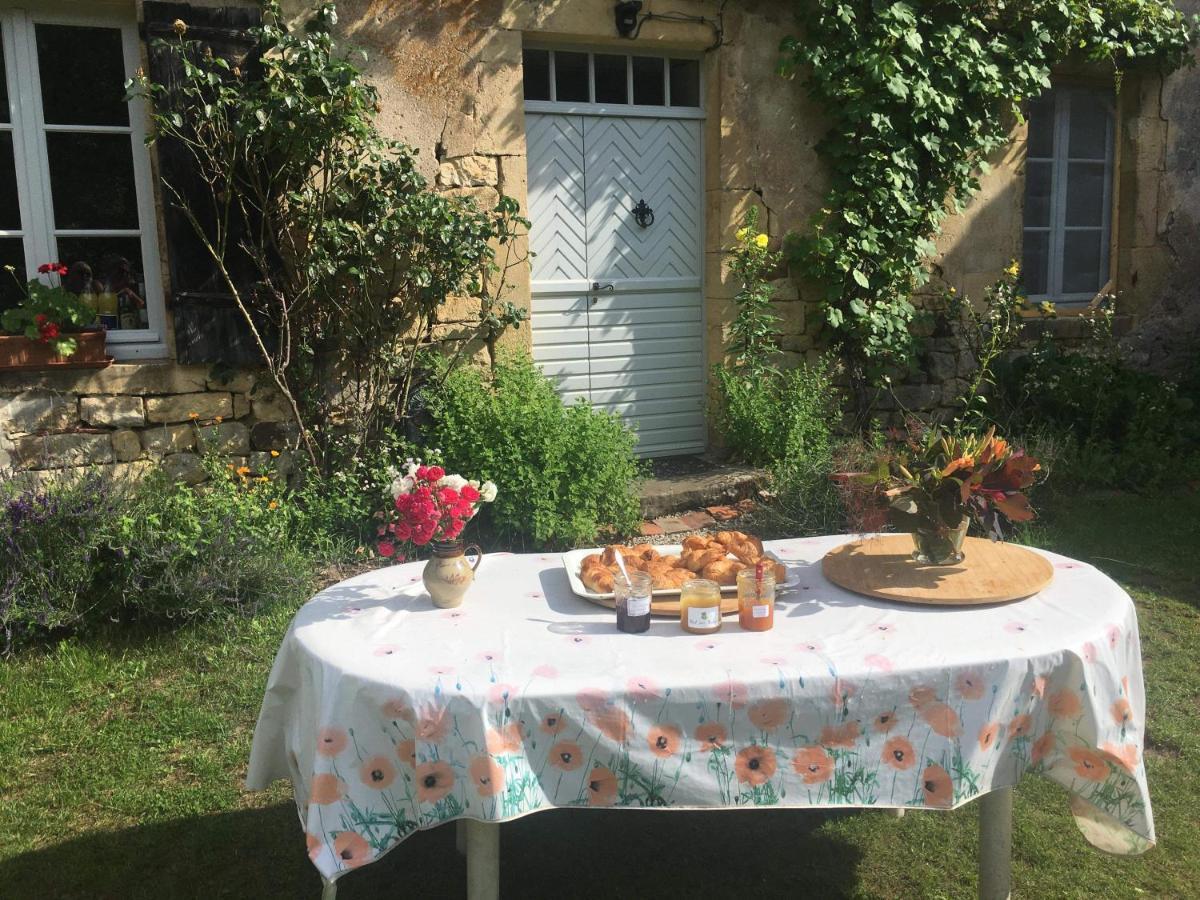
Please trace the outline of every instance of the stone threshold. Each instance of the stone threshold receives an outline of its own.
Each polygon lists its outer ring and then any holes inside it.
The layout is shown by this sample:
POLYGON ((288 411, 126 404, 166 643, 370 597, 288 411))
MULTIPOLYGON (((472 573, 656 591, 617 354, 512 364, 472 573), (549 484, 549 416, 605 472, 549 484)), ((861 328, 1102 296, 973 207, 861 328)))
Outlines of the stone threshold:
POLYGON ((650 461, 651 476, 642 481, 640 488, 641 513, 644 519, 651 520, 671 516, 676 513, 728 506, 755 496, 766 480, 766 471, 752 467, 729 464, 701 456, 663 458, 650 461))

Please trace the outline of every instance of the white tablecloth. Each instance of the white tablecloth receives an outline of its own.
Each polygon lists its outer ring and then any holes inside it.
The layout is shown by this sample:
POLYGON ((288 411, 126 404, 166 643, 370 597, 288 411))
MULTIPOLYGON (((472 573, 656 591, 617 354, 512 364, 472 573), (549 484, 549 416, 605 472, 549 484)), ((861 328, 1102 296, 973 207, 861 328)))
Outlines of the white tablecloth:
POLYGON ((318 594, 297 613, 275 660, 255 734, 247 785, 259 789, 280 778, 291 778, 310 857, 326 878, 371 861, 414 832, 461 816, 497 822, 549 807, 954 807, 1035 770, 1067 788, 1076 820, 1089 842, 1114 853, 1140 853, 1155 841, 1142 752, 1145 705, 1134 604, 1115 583, 1091 566, 1050 554, 1056 578, 1042 594, 1016 604, 962 609, 892 605, 834 588, 820 574, 820 558, 846 536, 769 542, 783 559, 801 561, 799 586, 780 596, 772 632, 744 633, 731 616, 720 633, 704 637, 682 632, 676 620, 656 620, 646 635, 616 631, 613 612, 571 595, 558 555, 488 555, 461 609, 436 610, 420 585, 421 564, 398 565, 345 581, 318 594))

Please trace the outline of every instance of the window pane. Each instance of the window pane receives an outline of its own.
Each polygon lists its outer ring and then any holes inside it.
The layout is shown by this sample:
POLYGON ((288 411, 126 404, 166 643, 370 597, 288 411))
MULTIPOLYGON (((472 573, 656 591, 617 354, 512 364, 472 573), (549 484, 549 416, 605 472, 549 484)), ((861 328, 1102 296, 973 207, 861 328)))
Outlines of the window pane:
POLYGON ((523 54, 523 72, 524 100, 550 100, 549 51, 534 49, 524 49, 523 54))
POLYGON ((17 305, 23 294, 23 286, 26 280, 23 240, 19 238, 0 238, 0 310, 17 305), (12 265, 16 271, 10 272, 2 267, 12 265))
POLYGON ((589 101, 588 56, 584 53, 556 51, 554 59, 555 69, 556 101, 576 101, 585 102, 589 101))
POLYGON ((6 78, 6 71, 3 41, 3 28, 0 26, 0 122, 7 123, 11 121, 6 78))
POLYGON ((1037 100, 1030 103, 1027 110, 1028 125, 1027 148, 1027 156, 1048 158, 1053 155, 1054 133, 1054 94, 1048 91, 1037 100))
POLYGON ((121 31, 113 28, 39 24, 35 27, 44 121, 51 124, 84 124, 129 125, 128 108, 123 98, 125 74, 121 31))
POLYGON ((669 65, 671 106, 699 107, 700 103, 700 87, 699 62, 695 60, 679 60, 671 59, 669 65))
POLYGON ((627 65, 627 57, 614 55, 596 54, 594 58, 595 97, 596 103, 613 103, 624 104, 628 103, 627 65))
POLYGON ((1049 255, 1049 232, 1045 231, 1036 232, 1026 231, 1024 235, 1023 260, 1022 267, 1024 285, 1027 293, 1037 295, 1046 293, 1048 284, 1047 271, 1049 255))
POLYGON ((147 327, 145 313, 146 308, 140 239, 135 237, 60 238, 58 242, 58 261, 68 265, 70 270, 64 281, 65 286, 79 294, 93 298, 101 323, 111 329, 124 330, 147 327))
POLYGON ((1026 163, 1025 188, 1024 223, 1027 226, 1037 226, 1046 227, 1050 225, 1051 185, 1052 186, 1052 162, 1031 161, 1026 163))
POLYGON ((107 229, 139 227, 133 171, 131 137, 124 134, 52 133, 46 135, 55 224, 56 229, 107 229))
POLYGON ((1064 237, 1063 268, 1063 290, 1064 294, 1079 293, 1094 293, 1100 290, 1104 279, 1100 271, 1103 233, 1100 229, 1080 231, 1067 231, 1064 237))
POLYGON ((1066 226, 1102 226, 1104 211, 1104 185, 1105 165, 1101 163, 1068 163, 1068 169, 1065 220, 1066 226))
POLYGON ((633 75, 633 89, 634 103, 641 105, 665 105, 664 62, 663 58, 647 57, 633 57, 632 63, 633 75))
POLYGON ((1105 97, 1096 93, 1082 92, 1075 92, 1071 94, 1069 132, 1069 155, 1073 158, 1105 159, 1107 148, 1108 104, 1105 97))
POLYGON ((16 180, 12 133, 4 130, 0 135, 0 230, 21 230, 21 225, 16 180))

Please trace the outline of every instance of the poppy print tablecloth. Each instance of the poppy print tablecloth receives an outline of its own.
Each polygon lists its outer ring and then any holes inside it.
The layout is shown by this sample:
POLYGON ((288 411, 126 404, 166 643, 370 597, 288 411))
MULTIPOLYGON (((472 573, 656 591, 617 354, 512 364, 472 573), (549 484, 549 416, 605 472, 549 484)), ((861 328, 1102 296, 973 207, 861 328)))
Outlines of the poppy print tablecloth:
POLYGON ((799 573, 798 585, 780 596, 772 632, 743 633, 733 616, 715 636, 682 632, 677 621, 656 618, 648 634, 618 633, 613 612, 571 595, 558 555, 488 555, 460 609, 436 610, 420 585, 421 564, 397 565, 342 582, 318 594, 297 613, 274 662, 254 739, 247 785, 259 789, 280 778, 291 779, 310 858, 328 880, 378 857, 413 832, 462 817, 499 822, 550 807, 589 806, 695 808, 763 806, 952 808, 1034 771, 1066 787, 1076 821, 1090 843, 1113 853, 1140 853, 1154 842, 1154 833, 1142 753, 1145 706, 1135 609, 1125 593, 1096 568, 1049 553, 1056 578, 1042 594, 1016 604, 960 609, 893 605, 848 593, 823 580, 819 559, 846 536, 769 542, 799 573))

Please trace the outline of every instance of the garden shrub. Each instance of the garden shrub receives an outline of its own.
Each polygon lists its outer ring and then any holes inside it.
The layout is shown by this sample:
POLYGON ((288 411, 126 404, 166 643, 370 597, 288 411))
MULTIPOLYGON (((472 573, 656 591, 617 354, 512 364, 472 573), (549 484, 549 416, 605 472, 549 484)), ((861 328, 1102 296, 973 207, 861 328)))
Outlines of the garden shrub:
POLYGON ((101 617, 107 612, 103 599, 93 590, 94 573, 105 555, 105 537, 119 499, 113 487, 94 475, 52 488, 22 487, 14 479, 0 478, 0 651, 6 653, 34 635, 73 627, 86 619, 101 617))
POLYGON ((594 542, 601 533, 627 534, 635 530, 640 520, 636 482, 641 469, 634 455, 635 435, 617 416, 592 409, 582 400, 568 407, 562 403, 549 379, 541 374, 526 354, 503 356, 491 370, 467 366, 449 373, 436 389, 429 390, 427 400, 433 425, 425 443, 438 448, 447 469, 465 477, 496 482, 499 496, 480 513, 480 523, 498 541, 526 547, 529 543, 566 545, 594 542))
POLYGON ((1122 356, 1112 338, 1111 311, 1104 310, 1091 319, 1092 337, 1082 349, 1068 349, 1046 336, 1027 354, 1014 360, 1002 369, 998 388, 999 412, 1011 434, 1040 435, 1043 444, 1050 435, 1055 446, 1054 482, 1059 485, 1100 486, 1133 489, 1152 489, 1195 479, 1200 473, 1200 411, 1193 396, 1172 381, 1133 369, 1122 356))

